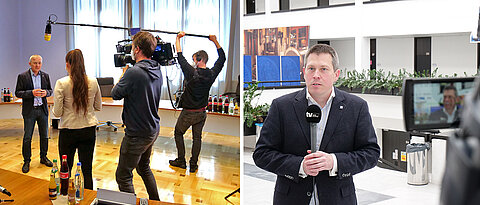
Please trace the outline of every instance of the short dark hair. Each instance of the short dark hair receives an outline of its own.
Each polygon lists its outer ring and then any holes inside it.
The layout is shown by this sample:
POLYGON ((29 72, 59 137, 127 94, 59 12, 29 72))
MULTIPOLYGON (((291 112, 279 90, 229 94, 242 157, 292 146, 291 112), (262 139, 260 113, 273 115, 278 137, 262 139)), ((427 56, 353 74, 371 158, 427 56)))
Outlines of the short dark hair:
POLYGON ((310 54, 314 53, 318 55, 321 53, 323 53, 330 54, 332 58, 332 64, 335 72, 339 67, 339 61, 337 53, 331 46, 324 44, 316 44, 310 48, 305 56, 304 64, 306 67, 307 61, 307 60, 310 54))
POLYGON ((142 52, 144 56, 148 58, 152 57, 156 47, 157 43, 155 38, 151 33, 143 31, 140 31, 133 36, 133 44, 138 47, 142 52))
POLYGON ((205 50, 201 50, 199 51, 198 51, 191 56, 194 58, 196 58, 197 61, 205 60, 204 61, 206 64, 208 61, 208 56, 207 52, 203 51, 205 50))
POLYGON ((456 87, 452 85, 450 85, 446 86, 443 90, 444 93, 446 90, 454 90, 455 96, 456 97, 458 97, 458 95, 456 87))

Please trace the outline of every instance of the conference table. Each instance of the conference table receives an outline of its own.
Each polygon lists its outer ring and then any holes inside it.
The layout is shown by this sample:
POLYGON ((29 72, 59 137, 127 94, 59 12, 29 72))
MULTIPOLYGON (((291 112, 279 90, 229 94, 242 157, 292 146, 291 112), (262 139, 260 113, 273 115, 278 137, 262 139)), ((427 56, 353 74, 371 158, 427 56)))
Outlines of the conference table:
MULTIPOLYGON (((225 135, 240 136, 240 115, 232 115, 209 112, 207 114, 207 119, 203 129, 204 132, 211 132, 225 135)), ((95 112, 96 116, 99 121, 103 121, 122 122, 121 115, 123 108, 123 100, 116 101, 109 97, 102 97, 102 110, 98 112, 95 112)), ((160 119, 160 126, 174 128, 178 117, 181 111, 182 110, 174 109, 169 100, 161 100, 159 105, 158 112, 160 119)), ((22 119, 21 110, 21 99, 16 99, 11 102, 0 102, 0 119, 22 119)), ((53 104, 53 97, 48 97, 47 100, 50 108, 49 119, 55 119, 51 111, 53 104)))
MULTIPOLYGON (((0 193, 0 199, 6 200, 9 199, 13 199, 15 202, 4 202, 1 204, 36 204, 40 205, 47 204, 57 204, 61 199, 50 201, 49 196, 48 189, 49 181, 32 177, 25 174, 13 172, 8 170, 0 169, 0 185, 9 191, 12 195, 10 196, 0 193)), ((80 205, 90 205, 96 199, 97 191, 85 189, 84 198, 80 203, 80 205)), ((155 205, 174 204, 172 203, 164 202, 148 200, 148 205, 155 205)), ((137 204, 139 204, 139 200, 137 197, 137 204)))

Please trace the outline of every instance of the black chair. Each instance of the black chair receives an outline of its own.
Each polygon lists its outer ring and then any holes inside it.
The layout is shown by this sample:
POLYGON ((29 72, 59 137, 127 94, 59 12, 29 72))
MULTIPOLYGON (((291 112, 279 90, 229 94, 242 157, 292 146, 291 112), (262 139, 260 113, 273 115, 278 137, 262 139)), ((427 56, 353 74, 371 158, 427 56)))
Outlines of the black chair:
MULTIPOLYGON (((111 91, 114 85, 114 82, 113 77, 107 77, 103 78, 97 78, 97 81, 99 85, 102 97, 111 97, 111 91)), ((109 120, 107 121, 101 121, 99 125, 98 124, 96 128, 98 131, 100 127, 106 126, 113 127, 115 132, 116 130, 117 132, 118 128, 116 125, 122 125, 120 126, 124 127, 124 124, 122 123, 116 123, 109 120)))
POLYGON ((235 92, 227 92, 223 93, 223 96, 227 96, 228 95, 230 97, 234 98, 235 100, 238 104, 239 107, 240 105, 240 75, 238 75, 238 81, 237 85, 236 90, 235 92))

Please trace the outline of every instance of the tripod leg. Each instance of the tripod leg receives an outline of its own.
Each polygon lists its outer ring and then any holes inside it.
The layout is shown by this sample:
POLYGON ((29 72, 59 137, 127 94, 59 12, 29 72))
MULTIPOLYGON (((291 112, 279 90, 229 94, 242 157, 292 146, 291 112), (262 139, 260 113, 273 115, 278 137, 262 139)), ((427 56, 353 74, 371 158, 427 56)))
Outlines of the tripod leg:
POLYGON ((226 199, 238 192, 240 192, 240 188, 238 188, 238 189, 234 191, 225 197, 225 199, 226 199))

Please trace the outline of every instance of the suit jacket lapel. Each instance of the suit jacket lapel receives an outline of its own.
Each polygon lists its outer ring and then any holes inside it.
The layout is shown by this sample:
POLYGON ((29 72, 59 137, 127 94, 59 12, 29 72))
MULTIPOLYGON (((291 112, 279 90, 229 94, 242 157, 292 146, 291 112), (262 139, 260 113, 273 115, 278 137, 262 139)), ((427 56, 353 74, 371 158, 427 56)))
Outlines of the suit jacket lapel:
POLYGON ((39 74, 41 78, 41 89, 46 89, 46 80, 43 72, 41 71, 39 71, 39 74))
POLYGON ((34 87, 33 81, 32 79, 32 75, 30 69, 28 69, 27 74, 27 82, 29 82, 28 88, 31 88, 33 91, 34 87))
POLYGON ((346 108, 346 106, 344 102, 343 102, 345 98, 344 97, 343 93, 336 88, 335 89, 335 96, 333 99, 328 118, 324 133, 321 144, 320 145, 320 150, 325 150, 326 147, 332 138, 335 130, 338 124, 341 120, 343 115, 343 113, 346 108))
POLYGON ((310 146, 310 132, 308 123, 306 120, 305 113, 308 106, 308 103, 306 97, 306 88, 305 88, 299 92, 298 93, 295 97, 294 106, 293 104, 294 110, 296 114, 297 120, 299 123, 303 134, 310 146))

